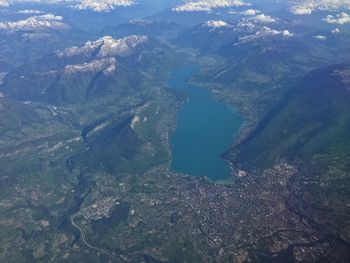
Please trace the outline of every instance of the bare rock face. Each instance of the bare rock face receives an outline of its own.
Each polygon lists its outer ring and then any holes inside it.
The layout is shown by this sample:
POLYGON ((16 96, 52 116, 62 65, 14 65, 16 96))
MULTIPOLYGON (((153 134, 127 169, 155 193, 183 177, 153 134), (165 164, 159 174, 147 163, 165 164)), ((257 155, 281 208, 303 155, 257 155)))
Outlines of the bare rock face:
POLYGON ((96 12, 107 12, 112 10, 118 7, 126 7, 131 6, 136 2, 133 0, 82 0, 78 3, 72 7, 79 10, 86 10, 86 9, 95 11, 96 12))
POLYGON ((125 57, 131 55, 137 47, 144 43, 148 41, 148 36, 140 36, 133 35, 120 39, 115 39, 110 36, 106 36, 99 39, 95 41, 89 41, 84 45, 80 47, 73 47, 65 49, 66 50, 55 52, 59 58, 72 58, 78 56, 83 56, 88 59, 92 57, 95 52, 95 59, 79 64, 74 64, 65 66, 64 74, 71 74, 91 72, 102 72, 107 75, 112 73, 116 70, 117 66, 117 61, 116 57, 125 57))
POLYGON ((112 73, 116 70, 116 60, 113 56, 112 58, 105 58, 93 60, 89 62, 81 64, 69 65, 65 66, 64 73, 66 75, 68 75, 80 73, 97 72, 101 72, 102 71, 105 75, 112 73))
MULTIPOLYGON (((87 96, 94 98, 106 92, 118 89, 122 90, 123 85, 126 81, 123 72, 123 66, 129 59, 134 60, 133 55, 141 53, 146 48, 145 44, 149 41, 147 36, 132 35, 119 39, 115 39, 110 36, 105 36, 95 41, 89 41, 81 46, 75 46, 59 51, 57 51, 34 63, 27 68, 23 67, 7 74, 3 81, 1 91, 5 97, 14 97, 19 100, 24 101, 44 101, 54 105, 72 103, 75 101, 83 100, 87 96)), ((0 84, 2 79, 0 74, 0 84)))
POLYGON ((11 33, 18 31, 28 31, 41 32, 47 30, 54 30, 69 29, 70 27, 61 20, 63 20, 63 16, 58 16, 48 13, 48 14, 33 16, 23 20, 15 21, 4 22, 0 23, 0 30, 11 33))
POLYGON ((84 46, 78 47, 73 47, 66 49, 62 51, 58 51, 57 54, 60 57, 72 57, 80 55, 89 55, 97 49, 100 49, 96 57, 101 58, 115 56, 126 56, 132 54, 134 49, 141 44, 148 41, 148 36, 140 36, 133 35, 120 39, 115 39, 110 36, 106 36, 99 39, 95 41, 88 41, 84 46))

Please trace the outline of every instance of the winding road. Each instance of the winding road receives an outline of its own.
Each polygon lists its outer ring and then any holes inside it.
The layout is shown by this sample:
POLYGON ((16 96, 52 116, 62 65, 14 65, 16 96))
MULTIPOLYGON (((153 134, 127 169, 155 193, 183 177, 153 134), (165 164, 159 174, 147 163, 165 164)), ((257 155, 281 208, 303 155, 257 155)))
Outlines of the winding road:
POLYGON ((85 235, 81 227, 77 225, 74 221, 76 214, 75 214, 70 217, 71 224, 80 231, 81 237, 84 244, 88 247, 100 253, 107 255, 112 258, 115 258, 116 256, 116 254, 108 250, 103 249, 96 247, 92 245, 86 240, 85 235))

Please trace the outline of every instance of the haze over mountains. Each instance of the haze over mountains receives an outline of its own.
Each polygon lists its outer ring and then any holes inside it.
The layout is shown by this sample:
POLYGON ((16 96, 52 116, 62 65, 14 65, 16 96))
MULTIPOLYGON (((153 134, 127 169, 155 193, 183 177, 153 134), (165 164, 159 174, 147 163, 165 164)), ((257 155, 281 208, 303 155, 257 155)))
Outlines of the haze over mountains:
MULTIPOLYGON (((346 0, 293 0, 287 1, 259 0, 49 0, 0 0, 0 262, 313 262, 350 262, 350 166, 350 18, 350 3, 346 0), (233 113, 245 121, 237 133, 225 130, 233 139, 218 157, 229 177, 219 175, 210 177, 184 174, 172 169, 174 143, 186 144, 187 129, 174 140, 183 109, 200 109, 208 96, 213 104, 228 108, 226 117, 233 113), (196 89, 197 98, 188 90, 174 88, 169 78, 177 78, 177 72, 185 72, 189 77, 184 86, 196 89)), ((215 115, 220 127, 226 127, 223 119, 209 108, 199 118, 189 112, 192 123, 205 122, 215 115)), ((221 144, 223 139, 203 129, 196 137, 203 143, 221 144)), ((189 160, 201 157, 201 150, 189 160)))
MULTIPOLYGON (((80 47, 72 47, 55 53, 33 63, 30 67, 24 66, 25 73, 20 69, 16 72, 5 77, 2 91, 5 96, 12 97, 20 100, 29 101, 47 101, 53 104, 78 101, 89 96, 98 96, 91 93, 95 85, 99 86, 98 81, 107 82, 106 78, 112 77, 122 65, 119 64, 119 57, 124 58, 133 55, 142 45, 148 41, 147 36, 137 36, 133 35, 122 39, 114 39, 110 36, 106 36, 92 42, 88 42, 80 47)), ((102 88, 107 89, 107 87, 102 88)))

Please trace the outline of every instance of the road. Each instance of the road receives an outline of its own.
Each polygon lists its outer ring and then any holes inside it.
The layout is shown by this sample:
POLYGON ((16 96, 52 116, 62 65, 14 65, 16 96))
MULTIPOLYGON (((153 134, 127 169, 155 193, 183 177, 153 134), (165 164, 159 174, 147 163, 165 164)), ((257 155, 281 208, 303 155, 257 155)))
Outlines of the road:
POLYGON ((70 217, 71 224, 80 231, 81 237, 84 244, 88 247, 100 253, 107 255, 112 258, 114 259, 116 258, 116 254, 108 250, 102 249, 94 246, 89 243, 86 239, 83 231, 81 227, 79 227, 74 221, 75 216, 76 218, 76 214, 75 214, 70 217))

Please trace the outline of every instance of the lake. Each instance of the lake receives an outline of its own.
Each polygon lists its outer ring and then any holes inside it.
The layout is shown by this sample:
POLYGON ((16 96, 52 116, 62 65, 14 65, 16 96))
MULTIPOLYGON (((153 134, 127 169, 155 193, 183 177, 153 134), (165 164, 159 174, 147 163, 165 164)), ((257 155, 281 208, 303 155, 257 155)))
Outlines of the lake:
POLYGON ((221 156, 224 152, 228 150, 232 143, 243 122, 242 117, 231 107, 219 102, 212 100, 210 92, 206 89, 186 82, 193 76, 196 71, 194 68, 184 67, 172 71, 170 76, 169 85, 171 88, 183 91, 188 95, 188 100, 179 111, 177 115, 177 127, 171 138, 172 150, 172 157, 171 170, 195 176, 206 176, 214 181, 224 180, 229 178, 231 173, 229 165, 221 156))

